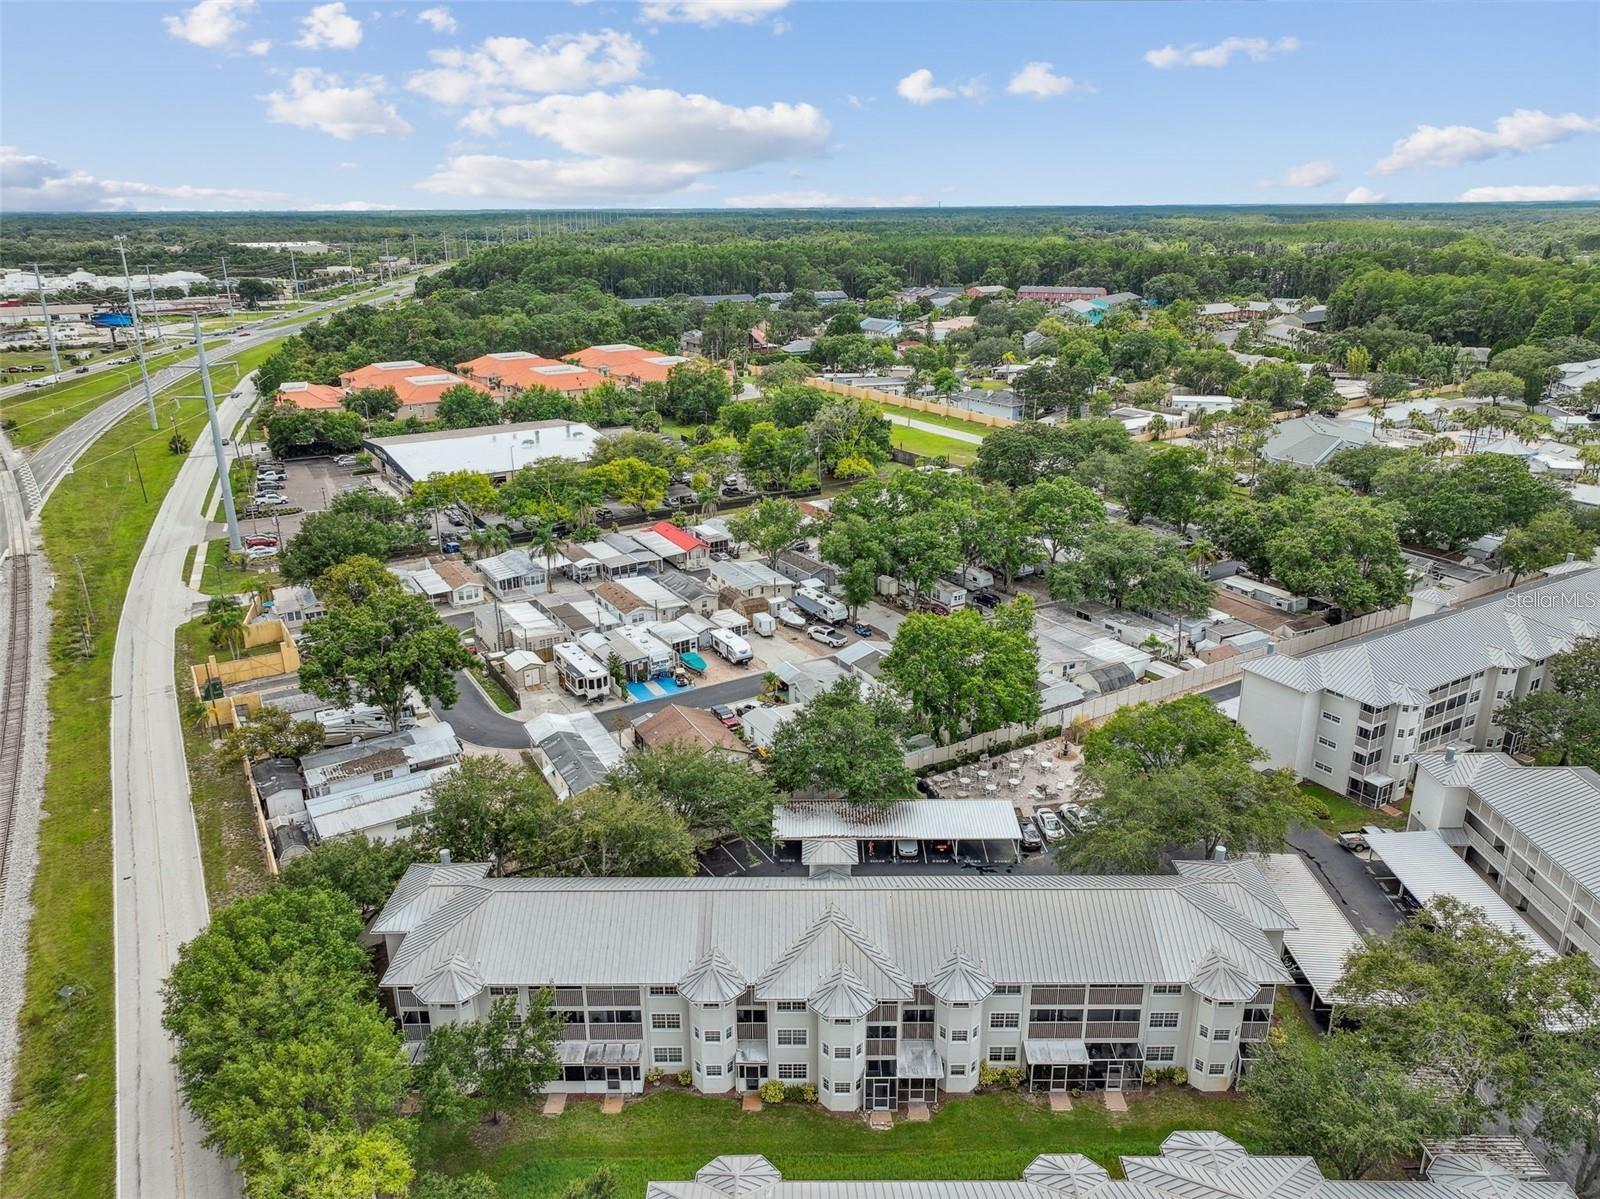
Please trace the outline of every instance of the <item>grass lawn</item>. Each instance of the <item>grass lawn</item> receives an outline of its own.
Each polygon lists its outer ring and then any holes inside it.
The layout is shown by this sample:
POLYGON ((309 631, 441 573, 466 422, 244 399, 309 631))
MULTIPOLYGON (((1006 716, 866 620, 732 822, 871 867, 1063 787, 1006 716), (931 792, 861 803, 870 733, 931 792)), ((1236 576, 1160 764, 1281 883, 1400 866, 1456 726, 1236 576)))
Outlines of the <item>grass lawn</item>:
POLYGON ((970 443, 948 438, 919 429, 900 425, 891 425, 891 445, 927 457, 946 457, 952 465, 967 465, 975 460, 977 447, 970 443))
POLYGON ((898 1122, 890 1132, 869 1131, 858 1118, 829 1115, 814 1105, 772 1106, 757 1114, 743 1114, 736 1099, 712 1099, 672 1088, 628 1103, 619 1116, 602 1116, 597 1102, 573 1102, 559 1119, 544 1118, 535 1105, 522 1109, 503 1129, 484 1128, 478 1145, 459 1135, 447 1143, 424 1146, 418 1162, 453 1172, 480 1168, 499 1180, 503 1199, 537 1199, 558 1194, 566 1183, 608 1165, 616 1172, 622 1199, 640 1199, 649 1180, 686 1179, 713 1157, 726 1154, 763 1153, 789 1179, 1019 1179, 1023 1169, 1038 1153, 1080 1152, 1114 1168, 1121 1154, 1153 1154, 1164 1137, 1176 1129, 1215 1129, 1252 1146, 1251 1108, 1236 1096, 1204 1096, 1189 1090, 1162 1090, 1130 1099, 1128 1115, 1113 1118, 1096 1099, 1080 1100, 1071 1113, 1052 1113, 1045 1102, 1017 1093, 996 1093, 949 1101, 925 1124, 898 1122))
MULTIPOLYGON (((240 765, 219 763, 213 753, 213 733, 186 719, 183 730, 190 785, 209 901, 213 910, 263 889, 269 881, 249 792, 240 765)), ((192 695, 190 666, 202 665, 213 652, 223 661, 229 654, 216 651, 202 617, 178 627, 175 637, 175 683, 180 702, 192 695)))
POLYGON ((1402 807, 1402 815, 1395 817, 1337 794, 1319 784, 1306 780, 1299 784, 1300 790, 1325 806, 1329 814, 1327 818, 1314 821, 1315 826, 1331 834, 1358 829, 1368 824, 1393 829, 1404 829, 1407 819, 1402 807))
MULTIPOLYGON (((114 1191, 115 1077, 110 811, 109 698, 114 637, 132 571, 159 506, 184 459, 164 451, 174 405, 179 429, 194 440, 205 425, 203 400, 167 398, 161 405, 162 428, 153 434, 141 409, 114 426, 59 485, 42 512, 43 543, 62 582, 53 592, 52 676, 47 695, 51 724, 28 963, 4 1182, 5 1199, 102 1199, 114 1191), (84 653, 81 634, 85 609, 73 562, 81 561, 93 631, 84 653), (140 457, 149 500, 143 503, 127 450, 137 444, 148 450, 140 457)), ((253 351, 245 370, 253 369, 271 348, 253 351)))
POLYGON ((908 418, 981 437, 985 436, 991 431, 989 427, 969 420, 898 406, 891 403, 879 402, 879 408, 886 413, 895 416, 908 418))
POLYGON ((472 675, 483 691, 502 713, 517 713, 521 706, 499 677, 495 675, 480 661, 475 660, 470 668, 472 675))
POLYGON ((205 565, 202 573, 200 590, 208 595, 239 595, 254 591, 259 584, 274 587, 282 584, 282 578, 272 569, 262 570, 247 566, 242 568, 227 563, 228 543, 226 539, 217 539, 207 542, 205 565))

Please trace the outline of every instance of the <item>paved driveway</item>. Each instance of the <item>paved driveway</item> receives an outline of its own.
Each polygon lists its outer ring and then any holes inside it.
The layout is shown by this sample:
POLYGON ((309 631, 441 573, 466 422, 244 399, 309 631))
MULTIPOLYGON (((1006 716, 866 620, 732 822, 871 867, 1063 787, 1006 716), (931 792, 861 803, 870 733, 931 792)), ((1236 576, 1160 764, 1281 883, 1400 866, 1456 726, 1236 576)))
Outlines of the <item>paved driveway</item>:
POLYGON ((1306 858, 1312 869, 1345 911, 1356 928, 1363 933, 1387 935, 1401 922, 1400 914, 1368 870, 1365 862, 1339 846, 1336 841, 1316 828, 1300 826, 1292 830, 1288 838, 1289 844, 1306 858))

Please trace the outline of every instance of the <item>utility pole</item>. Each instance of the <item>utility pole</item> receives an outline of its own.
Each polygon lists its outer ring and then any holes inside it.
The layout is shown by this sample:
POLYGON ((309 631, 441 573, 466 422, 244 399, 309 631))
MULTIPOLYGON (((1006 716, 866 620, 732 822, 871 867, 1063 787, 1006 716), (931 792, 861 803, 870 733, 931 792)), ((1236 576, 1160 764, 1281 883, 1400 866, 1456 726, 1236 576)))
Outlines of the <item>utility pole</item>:
POLYGON ((414 231, 411 235, 413 249, 412 264, 413 269, 417 268, 420 263, 417 246, 417 236, 414 231))
POLYGON ((291 269, 294 299, 297 304, 300 297, 297 269, 295 263, 294 251, 291 246, 289 253, 291 264, 291 269))
POLYGON ((230 551, 236 554, 242 552, 243 546, 232 494, 231 479, 224 448, 200 326, 200 320, 197 314, 193 317, 197 360, 207 412, 228 532, 230 551))
POLYGON ((153 267, 148 264, 146 268, 147 276, 147 286, 150 298, 151 310, 155 323, 158 341, 164 342, 164 332, 159 318, 159 314, 155 309, 156 301, 153 285, 153 267))
POLYGON ((228 315, 232 318, 234 314, 231 284, 229 280, 226 264, 225 256, 221 256, 221 261, 225 295, 225 301, 227 305, 228 315))
POLYGON ((137 457, 136 446, 130 446, 129 451, 132 458, 136 474, 141 490, 141 495, 144 502, 148 504, 148 496, 142 476, 142 471, 137 457))
MULTIPOLYGON (((115 239, 121 259, 124 274, 136 351, 151 428, 159 428, 150 380, 147 368, 143 343, 126 255, 124 235, 116 235, 115 239)), ((200 339, 198 317, 196 321, 196 344, 198 349, 200 339)))
POLYGON ((42 278, 37 262, 34 262, 34 271, 40 306, 42 311, 51 357, 53 373, 59 375, 62 368, 44 290, 42 284, 42 278))

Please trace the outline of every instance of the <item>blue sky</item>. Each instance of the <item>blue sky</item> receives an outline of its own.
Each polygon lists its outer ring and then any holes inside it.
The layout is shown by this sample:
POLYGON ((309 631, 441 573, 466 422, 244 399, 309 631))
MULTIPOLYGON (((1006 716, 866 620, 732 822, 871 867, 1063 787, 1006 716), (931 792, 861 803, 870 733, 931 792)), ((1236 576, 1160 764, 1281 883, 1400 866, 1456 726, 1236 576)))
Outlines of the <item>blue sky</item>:
POLYGON ((655 0, 579 3, 302 3, 285 0, 203 0, 199 3, 24 1, 0 6, 0 202, 6 209, 719 207, 891 204, 1153 204, 1600 198, 1600 3, 939 3, 833 0, 655 0))

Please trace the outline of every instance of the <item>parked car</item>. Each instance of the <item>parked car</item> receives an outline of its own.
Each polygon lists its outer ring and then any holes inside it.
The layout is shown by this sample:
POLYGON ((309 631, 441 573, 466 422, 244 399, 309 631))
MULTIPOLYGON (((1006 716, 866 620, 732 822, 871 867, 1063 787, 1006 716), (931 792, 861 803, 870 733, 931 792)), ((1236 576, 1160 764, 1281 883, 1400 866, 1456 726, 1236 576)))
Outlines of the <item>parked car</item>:
POLYGON ((338 456, 334 460, 334 465, 342 467, 351 467, 356 465, 358 460, 355 455, 346 454, 338 456))
POLYGON ((791 552, 804 553, 809 550, 809 540, 802 538, 791 543, 788 548, 791 552))
POLYGON ((265 492, 256 494, 255 500, 258 505, 286 505, 289 501, 283 494, 274 492, 265 492))
POLYGON ((461 552, 461 545, 460 541, 453 537, 447 537, 442 540, 441 547, 442 551, 447 554, 456 554, 461 552))
POLYGON ((1071 803, 1064 803, 1057 808, 1057 815, 1064 827, 1071 832, 1076 832, 1081 830, 1083 826, 1083 811, 1071 803))
POLYGON ((920 856, 920 845, 918 841, 909 839, 895 841, 895 851, 898 858, 910 860, 917 860, 920 856))
POLYGON ((1019 839, 1022 849, 1027 852, 1037 852, 1043 849, 1044 842, 1034 822, 1025 820, 1020 822, 1019 829, 1019 839))
POLYGON ((1369 842, 1365 834, 1359 831, 1349 831, 1338 834, 1337 838, 1338 844, 1343 848, 1352 852, 1361 852, 1370 848, 1369 842))
POLYGON ((710 561, 723 562, 730 560, 730 555, 723 551, 715 551, 710 554, 710 561))
POLYGON ((1002 601, 1000 596, 993 592, 984 590, 972 593, 969 597, 972 603, 979 607, 987 610, 999 606, 1002 601))
POLYGON ((72 373, 79 374, 85 374, 89 372, 89 367, 85 366, 80 366, 72 373))
POLYGON ((851 627, 853 632, 859 637, 868 638, 874 636, 874 630, 872 626, 863 622, 857 621, 851 627))
POLYGON ((257 561, 276 557, 278 553, 277 546, 272 546, 247 548, 245 555, 248 561, 257 561))
POLYGON ((730 729, 738 728, 742 722, 732 708, 726 705, 715 705, 710 710, 721 722, 724 726, 730 729))
POLYGON ((1040 808, 1035 813, 1035 819, 1044 837, 1052 842, 1064 839, 1068 832, 1056 813, 1047 808, 1040 808))
POLYGON ((949 607, 941 602, 934 600, 922 600, 919 606, 924 610, 940 616, 947 616, 951 613, 949 607))
POLYGON ((253 534, 243 538, 243 545, 248 549, 274 547, 278 546, 278 539, 275 535, 267 534, 253 534))
POLYGON ((847 643, 847 638, 830 627, 823 625, 812 625, 808 630, 808 635, 811 639, 836 649, 844 647, 847 643))

